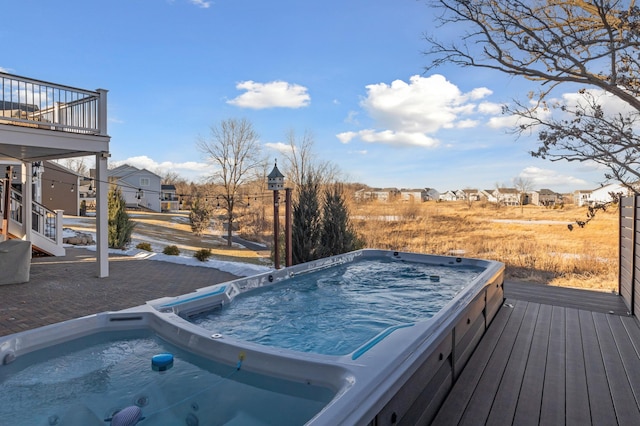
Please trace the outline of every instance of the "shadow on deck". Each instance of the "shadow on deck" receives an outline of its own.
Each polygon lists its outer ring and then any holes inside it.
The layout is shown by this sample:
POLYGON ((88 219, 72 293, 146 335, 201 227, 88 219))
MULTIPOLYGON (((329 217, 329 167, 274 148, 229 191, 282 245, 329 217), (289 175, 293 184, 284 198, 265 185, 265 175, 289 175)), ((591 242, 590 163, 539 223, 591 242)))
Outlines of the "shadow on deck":
POLYGON ((433 421, 435 425, 515 424, 520 425, 621 425, 640 424, 640 328, 637 318, 629 316, 621 297, 613 294, 538 285, 506 282, 504 286, 506 300, 433 421))

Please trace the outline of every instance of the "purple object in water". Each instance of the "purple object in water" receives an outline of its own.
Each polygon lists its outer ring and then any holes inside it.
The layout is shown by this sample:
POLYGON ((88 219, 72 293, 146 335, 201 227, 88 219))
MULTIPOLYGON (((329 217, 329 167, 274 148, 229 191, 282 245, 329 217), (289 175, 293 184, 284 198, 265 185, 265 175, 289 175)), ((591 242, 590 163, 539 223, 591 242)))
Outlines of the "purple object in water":
POLYGON ((111 426, 133 426, 143 419, 142 414, 140 407, 136 406, 128 406, 121 410, 116 413, 111 420, 111 426))

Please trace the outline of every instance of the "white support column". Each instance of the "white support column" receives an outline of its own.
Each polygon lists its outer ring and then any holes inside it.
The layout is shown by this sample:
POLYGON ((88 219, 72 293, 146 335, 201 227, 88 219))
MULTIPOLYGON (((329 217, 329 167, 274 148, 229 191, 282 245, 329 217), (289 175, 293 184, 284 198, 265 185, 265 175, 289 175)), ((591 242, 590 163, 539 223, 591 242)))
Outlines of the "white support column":
POLYGON ((32 222, 33 218, 32 210, 33 192, 32 165, 30 161, 26 163, 23 163, 22 168, 24 178, 22 180, 23 210, 24 239, 28 241, 32 241, 32 232, 33 226, 32 222))
POLYGON ((107 162, 109 155, 108 151, 96 154, 96 179, 95 183, 96 189, 96 242, 97 246, 96 251, 97 256, 98 274, 98 278, 108 277, 109 273, 108 252, 108 202, 107 198, 108 192, 107 162))
POLYGON ((108 136, 107 125, 107 90, 103 89, 96 89, 100 96, 99 98, 98 111, 98 124, 99 134, 102 136, 108 136))
POLYGON ((64 210, 57 209, 53 211, 56 215, 56 218, 55 241, 58 247, 63 247, 63 222, 64 210))

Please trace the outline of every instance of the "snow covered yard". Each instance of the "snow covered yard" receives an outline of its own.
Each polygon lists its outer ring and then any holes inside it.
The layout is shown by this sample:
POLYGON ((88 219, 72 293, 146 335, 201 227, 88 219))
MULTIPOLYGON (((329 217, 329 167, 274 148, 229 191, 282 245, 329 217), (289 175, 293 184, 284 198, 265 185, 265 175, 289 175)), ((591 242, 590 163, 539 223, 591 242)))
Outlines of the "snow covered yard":
MULTIPOLYGON (((109 249, 109 253, 136 257, 191 266, 209 267, 239 276, 248 276, 270 271, 271 267, 240 261, 217 260, 215 255, 203 262, 193 257, 192 253, 202 247, 194 247, 193 236, 177 233, 173 226, 178 225, 189 225, 181 216, 170 216, 166 226, 154 220, 152 224, 146 223, 137 233, 138 225, 133 231, 131 248, 125 250, 109 249), (176 256, 162 254, 163 248, 170 245, 175 245, 180 248, 181 254, 176 256), (151 244, 152 252, 135 248, 139 242, 145 242, 151 244), (155 228, 155 233, 151 228, 155 228)), ((86 217, 64 216, 64 226, 63 237, 68 238, 76 236, 81 233, 90 235, 95 242, 95 217, 86 217)), ((226 243, 222 238, 208 233, 200 242, 208 245, 216 243, 226 243)), ((89 245, 73 245, 73 247, 96 251, 96 244, 89 245)), ((245 249, 241 245, 234 243, 234 247, 239 250, 245 249)), ((131 215, 135 219, 141 215, 131 215)))

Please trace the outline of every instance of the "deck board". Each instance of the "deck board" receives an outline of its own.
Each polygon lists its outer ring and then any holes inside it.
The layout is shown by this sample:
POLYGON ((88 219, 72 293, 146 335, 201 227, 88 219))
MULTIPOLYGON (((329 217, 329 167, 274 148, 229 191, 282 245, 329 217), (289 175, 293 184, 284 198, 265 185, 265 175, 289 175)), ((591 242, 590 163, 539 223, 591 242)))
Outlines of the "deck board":
POLYGON ((565 358, 566 372, 564 379, 565 383, 566 405, 566 424, 578 426, 591 424, 591 418, 589 408, 589 398, 587 389, 586 371, 583 353, 582 337, 581 336, 578 310, 571 308, 565 309, 566 325, 566 354, 565 358))
POLYGON ((537 425, 539 422, 545 375, 544 373, 547 367, 547 349, 549 345, 551 322, 553 307, 546 305, 540 305, 530 349, 526 363, 524 375, 519 395, 517 401, 517 409, 514 413, 513 423, 520 425, 537 425))
POLYGON ((579 289, 559 287, 540 284, 516 282, 509 281, 504 285, 505 297, 511 299, 522 300, 555 306, 570 307, 595 312, 612 313, 618 315, 628 315, 628 310, 623 301, 617 294, 579 289))
POLYGON ((506 300, 439 411, 433 423, 437 425, 474 424, 561 425, 640 424, 640 328, 637 318, 627 316, 621 297, 612 294, 569 290, 543 286, 513 288, 505 282, 506 300), (585 302, 580 304, 583 295, 585 302))
POLYGON ((530 352, 540 305, 532 304, 528 304, 514 344, 511 353, 507 354, 508 358, 506 366, 487 420, 487 424, 503 425, 512 423, 514 417, 520 390, 521 389, 530 352))
POLYGON ((615 412, 608 383, 600 346, 597 334, 596 335, 594 320, 591 312, 579 310, 580 328, 583 345, 583 354, 585 362, 585 369, 587 373, 587 387, 591 412, 592 423, 595 425, 603 425, 616 424, 615 412))
MULTIPOLYGON (((508 321, 515 309, 501 309, 494 319, 489 329, 482 339, 484 344, 476 349, 465 370, 465 374, 456 381, 458 385, 455 389, 456 398, 447 398, 444 404, 445 409, 440 409, 439 416, 434 422, 434 424, 457 424, 464 413, 469 400, 486 367, 491 356, 494 351, 508 321)), ((524 313, 524 309, 520 312, 524 313)))
POLYGON ((560 307, 552 307, 548 344, 547 359, 544 374, 541 405, 539 419, 539 424, 556 425, 561 424, 565 422, 565 400, 566 396, 565 385, 566 368, 565 364, 566 352, 566 322, 564 309, 560 307))
POLYGON ((635 424, 640 417, 640 411, 636 403, 636 399, 629 380, 629 375, 625 368, 621 355, 620 348, 615 341, 609 320, 606 314, 594 313, 593 316, 607 379, 608 381, 614 408, 618 422, 622 424, 635 424))

